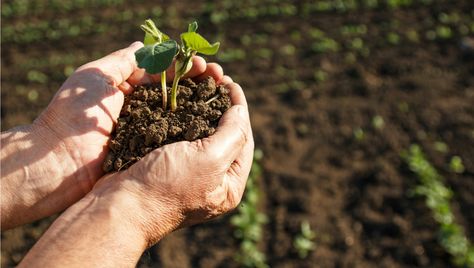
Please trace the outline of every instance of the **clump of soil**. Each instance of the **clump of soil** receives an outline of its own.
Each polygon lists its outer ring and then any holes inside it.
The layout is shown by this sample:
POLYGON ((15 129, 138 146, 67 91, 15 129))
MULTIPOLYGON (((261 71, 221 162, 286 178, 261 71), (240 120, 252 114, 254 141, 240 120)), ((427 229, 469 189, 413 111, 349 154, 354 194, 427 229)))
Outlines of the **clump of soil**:
MULTIPOLYGON (((138 86, 133 93, 125 97, 125 101, 109 145, 109 152, 103 164, 103 170, 107 172, 124 170, 153 150, 164 145, 184 140, 191 141, 207 137, 215 132, 218 122, 224 112, 230 108, 231 104, 228 90, 221 85, 217 85, 212 77, 208 77, 197 84, 191 79, 182 80, 178 88, 177 100, 178 104, 177 111, 163 110, 161 88, 153 86, 138 86)), ((168 96, 170 96, 170 88, 168 88, 168 96)))

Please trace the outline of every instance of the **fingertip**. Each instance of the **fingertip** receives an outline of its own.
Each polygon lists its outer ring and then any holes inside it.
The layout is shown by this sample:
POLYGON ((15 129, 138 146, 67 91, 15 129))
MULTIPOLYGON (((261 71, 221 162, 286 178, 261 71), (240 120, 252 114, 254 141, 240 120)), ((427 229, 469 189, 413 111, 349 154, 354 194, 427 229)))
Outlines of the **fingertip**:
POLYGON ((139 49, 143 47, 144 45, 143 43, 139 41, 136 41, 132 43, 126 48, 123 50, 128 50, 132 52, 133 53, 134 53, 139 49))
POLYGON ((139 48, 144 46, 144 44, 140 41, 136 41, 134 42, 128 46, 130 47, 128 48, 139 48))
POLYGON ((225 86, 229 84, 233 83, 233 81, 231 77, 230 76, 224 75, 221 80, 220 83, 221 84, 225 86))
POLYGON ((125 81, 126 82, 121 83, 118 87, 120 91, 121 91, 126 95, 127 95, 133 92, 133 86, 129 84, 129 83, 125 81))
POLYGON ((194 56, 192 60, 193 64, 192 68, 191 69, 184 77, 187 78, 192 78, 196 77, 200 75, 206 71, 206 63, 205 59, 199 56, 194 56))
POLYGON ((234 105, 227 110, 220 119, 215 133, 211 136, 207 138, 209 142, 210 152, 214 155, 219 155, 226 158, 230 161, 234 161, 241 152, 243 147, 246 143, 249 135, 247 126, 248 122, 247 109, 240 105, 234 105))
POLYGON ((241 105, 245 107, 249 106, 247 104, 247 103, 243 90, 240 85, 234 82, 230 83, 225 85, 225 86, 229 91, 229 93, 231 100, 232 105, 241 105))
POLYGON ((223 77, 223 69, 219 64, 215 63, 207 63, 205 71, 200 75, 197 77, 196 78, 197 81, 201 81, 210 76, 213 77, 217 84, 220 84, 223 77))

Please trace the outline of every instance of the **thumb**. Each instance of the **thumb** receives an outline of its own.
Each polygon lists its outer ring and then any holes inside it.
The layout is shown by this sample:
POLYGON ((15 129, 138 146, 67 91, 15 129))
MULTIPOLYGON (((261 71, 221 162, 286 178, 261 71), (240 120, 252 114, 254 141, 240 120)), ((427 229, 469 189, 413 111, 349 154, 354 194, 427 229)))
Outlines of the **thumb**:
POLYGON ((220 121, 215 133, 208 138, 203 140, 204 150, 213 158, 221 161, 223 160, 227 163, 231 163, 238 158, 244 146, 250 138, 250 134, 248 126, 249 124, 249 118, 247 108, 242 105, 235 105, 225 112, 220 121))
POLYGON ((104 77, 111 80, 113 86, 117 86, 121 84, 127 80, 138 67, 137 66, 134 53, 140 48, 144 46, 142 42, 133 42, 129 47, 119 50, 108 55, 102 58, 92 62, 86 64, 78 68, 77 71, 81 71, 93 69, 100 72, 104 77))

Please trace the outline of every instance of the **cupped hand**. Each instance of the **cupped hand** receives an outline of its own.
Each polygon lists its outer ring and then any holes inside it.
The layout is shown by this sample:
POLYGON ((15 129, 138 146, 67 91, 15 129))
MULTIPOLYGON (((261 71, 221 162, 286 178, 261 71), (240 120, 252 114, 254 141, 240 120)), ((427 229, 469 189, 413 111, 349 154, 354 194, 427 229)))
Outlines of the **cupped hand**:
MULTIPOLYGON (((67 170, 65 178, 72 181, 71 186, 77 187, 77 191, 72 193, 76 200, 86 194, 103 174, 101 167, 107 151, 107 145, 111 133, 124 101, 124 95, 133 91, 133 86, 160 81, 160 75, 149 75, 137 67, 134 52, 144 45, 140 42, 136 42, 126 48, 115 52, 101 59, 86 64, 78 68, 64 83, 54 97, 47 108, 34 123, 32 126, 48 130, 37 133, 42 133, 42 141, 58 154, 58 159, 66 159, 71 161, 62 161, 68 165, 61 168, 67 170)), ((223 78, 223 70, 219 65, 205 62, 203 58, 193 57, 193 68, 187 75, 188 77, 213 76, 218 82, 223 78)), ((169 77, 173 76, 172 68, 170 68, 169 77)))
POLYGON ((234 83, 227 75, 222 80, 226 87, 230 89, 232 107, 224 113, 214 134, 206 138, 191 142, 185 141, 166 145, 155 150, 124 171, 110 175, 99 181, 93 191, 106 191, 110 189, 118 189, 126 193, 124 198, 133 198, 139 206, 132 211, 125 212, 125 218, 131 218, 136 226, 140 227, 149 245, 154 244, 166 234, 177 228, 201 222, 226 212, 236 207, 240 201, 244 191, 247 178, 251 167, 254 145, 247 106, 245 97, 239 85, 234 83))

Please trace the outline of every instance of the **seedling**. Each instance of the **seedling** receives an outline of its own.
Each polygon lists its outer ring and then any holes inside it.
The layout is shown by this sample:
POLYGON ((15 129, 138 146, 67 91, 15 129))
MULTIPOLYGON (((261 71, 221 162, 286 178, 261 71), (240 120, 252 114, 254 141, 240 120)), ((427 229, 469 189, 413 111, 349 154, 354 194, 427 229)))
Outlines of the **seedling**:
POLYGON ((384 128, 385 124, 383 117, 379 115, 377 115, 372 118, 372 125, 375 129, 380 130, 384 128))
POLYGON ((238 209, 238 213, 231 218, 231 223, 235 229, 234 236, 240 240, 240 249, 235 258, 243 267, 250 267, 263 268, 268 267, 265 261, 265 254, 258 249, 258 245, 263 237, 263 225, 268 221, 267 216, 258 210, 260 198, 260 191, 258 187, 257 181, 260 177, 262 172, 259 160, 263 157, 263 153, 257 149, 254 154, 254 159, 249 177, 246 186, 245 195, 238 209))
POLYGON ((458 173, 460 174, 464 172, 465 168, 463 164, 462 159, 461 157, 456 155, 452 157, 449 164, 450 170, 456 173, 458 173))
POLYGON ((436 151, 443 153, 447 153, 449 150, 449 148, 447 144, 441 141, 437 141, 434 143, 434 147, 436 151))
POLYGON ((294 247, 297 251, 300 258, 303 259, 307 257, 309 252, 315 249, 315 244, 313 240, 317 237, 314 231, 312 231, 310 225, 308 221, 303 221, 301 224, 301 233, 296 236, 293 242, 294 247))
POLYGON ((364 140, 365 134, 364 135, 364 130, 362 128, 358 127, 353 130, 353 135, 356 140, 360 142, 360 141, 364 140))
POLYGON ((439 224, 438 240, 440 244, 448 253, 452 255, 454 264, 460 267, 474 267, 474 246, 469 240, 465 234, 463 228, 455 222, 455 216, 451 209, 450 201, 453 195, 453 191, 444 185, 443 178, 426 158, 419 145, 412 145, 408 150, 402 153, 402 158, 406 161, 410 169, 419 177, 419 184, 415 189, 414 193, 426 197, 426 204, 432 211, 434 220, 439 224))
POLYGON ((163 109, 167 109, 167 97, 166 74, 166 70, 172 62, 177 50, 177 45, 175 41, 170 39, 167 35, 158 30, 155 24, 151 19, 147 19, 140 27, 145 32, 144 43, 145 47, 137 51, 135 55, 138 63, 138 67, 145 68, 146 72, 153 74, 161 72, 162 102, 163 109))
MULTIPOLYGON (((198 25, 196 21, 188 25, 188 31, 180 35, 182 45, 178 45, 176 41, 170 39, 158 30, 150 20, 147 20, 146 25, 142 29, 146 32, 145 39, 145 46, 135 53, 136 59, 140 68, 145 68, 146 72, 151 74, 162 73, 162 88, 166 89, 166 83, 164 78, 163 80, 165 70, 169 67, 175 58, 175 74, 171 90, 170 105, 171 111, 175 111, 177 107, 177 90, 179 81, 192 67, 192 57, 199 53, 206 55, 215 55, 217 52, 221 43, 217 42, 211 45, 206 39, 196 32, 198 25)), ((165 92, 162 98, 167 99, 165 92)))

